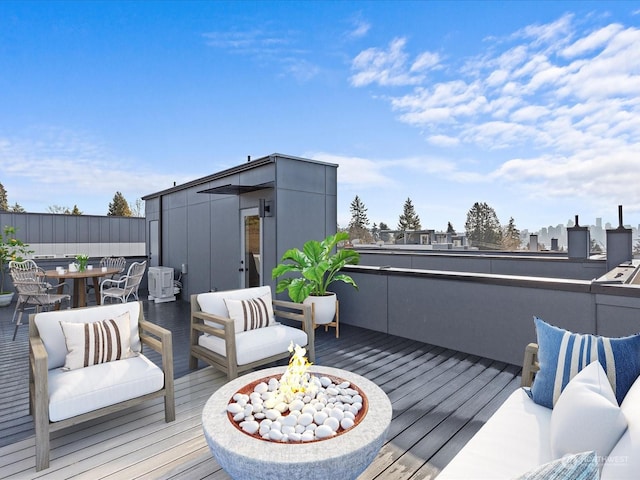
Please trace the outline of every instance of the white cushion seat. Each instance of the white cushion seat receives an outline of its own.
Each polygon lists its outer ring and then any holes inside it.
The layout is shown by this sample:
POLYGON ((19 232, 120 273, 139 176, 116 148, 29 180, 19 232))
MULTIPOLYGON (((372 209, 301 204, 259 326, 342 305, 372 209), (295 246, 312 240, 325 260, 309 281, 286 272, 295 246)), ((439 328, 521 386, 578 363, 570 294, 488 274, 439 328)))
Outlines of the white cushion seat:
POLYGON ((59 369, 49 370, 48 379, 50 396, 49 401, 49 421, 58 421, 131 399, 157 391, 163 388, 164 382, 164 374, 162 370, 143 355, 122 360, 104 363, 74 370, 66 371, 59 369))
MULTIPOLYGON (((251 363, 286 351, 292 342, 298 345, 307 345, 308 341, 307 334, 299 328, 295 328, 280 324, 276 324, 266 328, 262 328, 241 332, 236 334, 236 352, 238 365, 246 365, 251 363)), ((223 356, 226 356, 226 351, 225 342, 223 338, 210 335, 201 335, 198 340, 199 345, 223 356)))
POLYGON ((533 468, 552 460, 550 444, 550 426, 552 410, 534 403, 523 389, 518 389, 512 393, 497 411, 465 446, 461 453, 456 456, 439 475, 437 479, 476 480, 488 480, 513 479, 533 468), (522 439, 532 439, 526 442, 522 439))

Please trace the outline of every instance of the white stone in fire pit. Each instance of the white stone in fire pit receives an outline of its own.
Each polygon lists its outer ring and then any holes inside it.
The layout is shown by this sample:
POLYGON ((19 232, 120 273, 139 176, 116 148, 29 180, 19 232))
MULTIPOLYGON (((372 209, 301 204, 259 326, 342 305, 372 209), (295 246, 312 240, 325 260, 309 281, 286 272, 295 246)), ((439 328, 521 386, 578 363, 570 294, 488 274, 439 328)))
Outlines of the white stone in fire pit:
POLYGON ((289 443, 271 442, 253 437, 241 431, 229 420, 226 408, 232 396, 246 385, 263 378, 280 377, 286 367, 277 367, 256 371, 238 378, 224 385, 210 397, 203 410, 203 428, 206 440, 213 455, 222 468, 235 480, 259 480, 293 478, 302 478, 306 480, 355 479, 373 460, 382 446, 391 420, 392 408, 388 397, 376 384, 361 376, 344 370, 313 365, 309 371, 317 376, 326 375, 343 379, 358 387, 367 396, 368 408, 366 416, 355 426, 343 433, 332 438, 310 443, 289 443))

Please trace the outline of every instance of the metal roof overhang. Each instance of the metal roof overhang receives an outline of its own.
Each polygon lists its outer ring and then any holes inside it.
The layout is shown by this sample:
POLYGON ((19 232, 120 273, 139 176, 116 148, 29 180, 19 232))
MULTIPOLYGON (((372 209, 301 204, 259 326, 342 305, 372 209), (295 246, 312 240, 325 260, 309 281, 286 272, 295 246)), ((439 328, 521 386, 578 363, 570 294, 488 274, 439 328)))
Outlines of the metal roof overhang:
POLYGON ((238 195, 252 192, 275 187, 274 186, 274 182, 267 182, 262 184, 252 185, 239 185, 229 184, 199 191, 197 193, 215 194, 234 195, 238 195))

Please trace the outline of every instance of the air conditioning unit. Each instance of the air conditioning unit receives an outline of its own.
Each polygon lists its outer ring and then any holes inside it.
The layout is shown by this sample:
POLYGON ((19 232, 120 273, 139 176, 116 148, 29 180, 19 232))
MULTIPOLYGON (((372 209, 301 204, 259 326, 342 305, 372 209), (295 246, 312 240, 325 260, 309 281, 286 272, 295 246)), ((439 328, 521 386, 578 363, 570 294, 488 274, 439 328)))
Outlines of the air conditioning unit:
POLYGON ((160 267, 149 267, 148 272, 148 283, 149 295, 148 299, 158 303, 168 302, 176 300, 174 293, 174 269, 170 267, 160 267))

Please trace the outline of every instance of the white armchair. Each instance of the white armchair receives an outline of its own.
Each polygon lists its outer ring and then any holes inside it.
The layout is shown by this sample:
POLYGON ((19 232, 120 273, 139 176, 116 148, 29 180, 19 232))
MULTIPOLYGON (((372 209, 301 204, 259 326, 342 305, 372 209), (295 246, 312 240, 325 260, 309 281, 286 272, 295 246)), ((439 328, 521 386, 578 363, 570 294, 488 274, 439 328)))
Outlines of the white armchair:
POLYGON ((270 286, 263 286, 244 289, 196 294, 191 296, 190 368, 195 370, 199 359, 225 372, 229 379, 236 378, 239 373, 289 356, 289 347, 292 342, 306 348, 308 357, 311 362, 315 360, 314 337, 310 306, 302 304, 272 299, 270 286), (292 321, 296 326, 289 326, 275 321, 276 317, 292 321))
POLYGON ((30 315, 29 331, 30 337, 30 378, 29 382, 30 412, 34 416, 36 457, 36 471, 46 469, 49 465, 50 432, 55 431, 159 397, 164 397, 165 421, 170 423, 175 417, 172 338, 171 332, 145 320, 141 302, 128 303, 39 313, 30 315), (162 368, 157 366, 142 354, 143 344, 162 354, 162 368))

